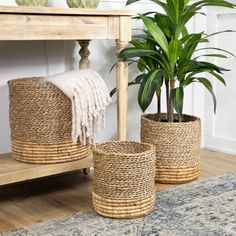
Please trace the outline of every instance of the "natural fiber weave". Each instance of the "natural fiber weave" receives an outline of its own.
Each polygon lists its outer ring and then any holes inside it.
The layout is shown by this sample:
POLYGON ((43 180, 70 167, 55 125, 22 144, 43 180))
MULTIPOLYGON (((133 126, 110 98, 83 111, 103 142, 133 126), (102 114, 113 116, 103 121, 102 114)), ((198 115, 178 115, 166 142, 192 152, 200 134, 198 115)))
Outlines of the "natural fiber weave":
POLYGON ((109 200, 105 198, 103 198, 99 196, 93 192, 92 194, 93 198, 93 204, 95 209, 98 214, 108 217, 113 218, 117 218, 121 219, 125 218, 127 219, 139 217, 148 215, 149 214, 154 210, 155 204, 155 195, 154 195, 143 200, 135 200, 133 201, 123 200, 120 202, 117 200, 109 200))
POLYGON ((93 201, 94 207, 97 212, 102 215, 114 218, 130 218, 145 215, 151 212, 154 206, 155 184, 154 177, 155 179, 155 147, 149 144, 133 142, 109 142, 100 144, 94 147, 93 151, 94 161, 93 201))
POLYGON ((50 83, 42 84, 38 82, 39 78, 25 78, 23 79, 12 80, 8 82, 9 87, 10 113, 11 138, 12 142, 12 152, 13 158, 24 162, 35 163, 56 163, 76 160, 84 158, 88 155, 89 147, 78 144, 73 144, 71 140, 72 119, 70 99, 66 96, 56 87, 50 83))
MULTIPOLYGON (((163 183, 183 183, 191 181, 198 178, 200 169, 200 150, 201 130, 200 119, 193 116, 183 115, 183 122, 180 123, 176 122, 172 123, 164 122, 159 122, 155 121, 155 114, 149 114, 142 116, 141 121, 141 141, 149 143, 156 145, 156 155, 157 159, 156 164, 156 182, 163 183)), ((166 120, 167 118, 166 114, 162 114, 161 120, 166 120)))

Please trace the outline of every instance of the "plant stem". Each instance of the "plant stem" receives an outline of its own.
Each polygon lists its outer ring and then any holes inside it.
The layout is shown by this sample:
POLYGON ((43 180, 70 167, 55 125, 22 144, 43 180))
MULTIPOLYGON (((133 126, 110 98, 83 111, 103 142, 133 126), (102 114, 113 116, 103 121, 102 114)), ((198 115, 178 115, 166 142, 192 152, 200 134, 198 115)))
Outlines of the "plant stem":
POLYGON ((169 108, 169 99, 170 95, 169 91, 170 93, 169 88, 169 80, 167 79, 165 80, 166 90, 166 96, 167 110, 167 118, 169 122, 170 117, 168 116, 170 115, 169 108))
POLYGON ((172 91, 175 87, 175 64, 171 63, 171 68, 170 83, 169 99, 168 103, 169 107, 169 120, 167 121, 171 122, 174 122, 174 108, 171 93, 172 95, 172 91))
MULTIPOLYGON (((169 119, 170 117, 169 122, 174 122, 174 111, 173 102, 171 96, 169 96, 169 119)), ((175 81, 176 80, 172 79, 170 81, 170 91, 172 91, 175 87, 175 81)))
POLYGON ((178 115, 178 121, 181 122, 183 121, 182 117, 179 113, 178 115))
POLYGON ((156 90, 157 102, 157 110, 156 121, 159 121, 160 123, 161 119, 161 90, 156 90))

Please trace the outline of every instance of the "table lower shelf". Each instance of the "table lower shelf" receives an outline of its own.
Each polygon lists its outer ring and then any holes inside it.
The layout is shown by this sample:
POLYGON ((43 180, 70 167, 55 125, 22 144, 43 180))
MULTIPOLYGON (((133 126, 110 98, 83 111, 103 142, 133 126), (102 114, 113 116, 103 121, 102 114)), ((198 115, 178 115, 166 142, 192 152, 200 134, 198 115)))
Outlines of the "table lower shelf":
POLYGON ((24 163, 14 160, 11 156, 11 154, 0 154, 0 186, 20 182, 35 179, 48 176, 55 175, 63 173, 70 172, 91 167, 92 165, 92 153, 86 158, 76 161, 57 164, 32 164, 24 163))

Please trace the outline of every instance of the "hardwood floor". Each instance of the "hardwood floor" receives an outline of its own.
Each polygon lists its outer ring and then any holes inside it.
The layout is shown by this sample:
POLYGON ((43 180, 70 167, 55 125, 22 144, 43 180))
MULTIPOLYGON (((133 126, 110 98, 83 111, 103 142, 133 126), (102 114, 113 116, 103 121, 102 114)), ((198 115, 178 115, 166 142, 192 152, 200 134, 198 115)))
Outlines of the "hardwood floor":
MULTIPOLYGON (((4 232, 37 223, 69 215, 77 212, 84 211, 92 207, 91 194, 91 190, 92 174, 86 176, 81 173, 70 173, 72 174, 63 175, 20 184, 3 187, 0 190, 0 232, 4 232)), ((201 171, 201 175, 200 179, 204 179, 213 176, 219 175, 231 171, 236 171, 236 156, 216 152, 207 150, 202 150, 201 156, 202 158, 201 171)), ((157 184, 157 191, 176 187, 174 185, 163 185, 157 184)))

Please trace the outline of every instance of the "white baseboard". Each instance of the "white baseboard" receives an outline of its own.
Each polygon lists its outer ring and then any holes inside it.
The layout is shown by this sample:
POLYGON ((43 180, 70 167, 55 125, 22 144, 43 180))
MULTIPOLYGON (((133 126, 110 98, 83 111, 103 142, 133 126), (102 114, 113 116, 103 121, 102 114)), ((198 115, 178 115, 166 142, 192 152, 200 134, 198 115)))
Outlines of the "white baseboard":
POLYGON ((226 153, 232 155, 236 155, 236 151, 230 149, 219 147, 212 146, 208 145, 204 145, 204 149, 206 149, 219 152, 226 153))

